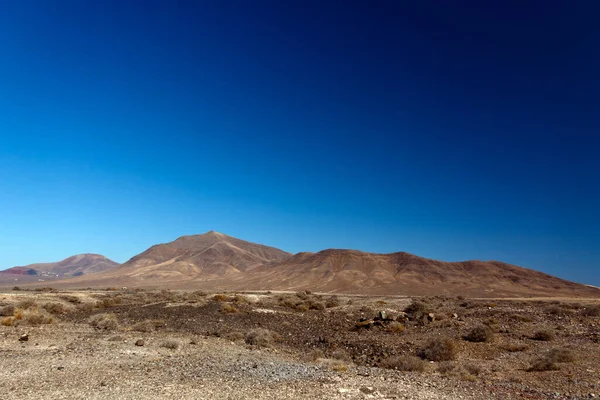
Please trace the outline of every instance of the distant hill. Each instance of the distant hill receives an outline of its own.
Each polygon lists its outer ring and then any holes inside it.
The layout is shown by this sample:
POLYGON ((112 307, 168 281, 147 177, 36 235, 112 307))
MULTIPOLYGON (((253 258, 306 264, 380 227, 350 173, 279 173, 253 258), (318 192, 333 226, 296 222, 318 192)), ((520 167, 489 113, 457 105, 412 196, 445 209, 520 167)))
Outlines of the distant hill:
POLYGON ((249 242, 212 231, 205 234, 181 237, 172 242, 153 246, 118 267, 92 275, 77 277, 52 284, 67 287, 92 287, 121 286, 196 289, 269 290, 308 290, 335 293, 348 293, 378 295, 463 295, 473 297, 510 297, 533 296, 600 297, 600 289, 568 281, 540 272, 496 261, 480 261, 446 262, 433 260, 402 252, 387 254, 368 253, 354 250, 330 249, 314 253, 299 253, 294 255, 278 249, 249 242))
POLYGON ((80 254, 68 258, 58 262, 32 264, 25 266, 17 266, 0 272, 1 274, 22 275, 30 275, 42 277, 64 277, 85 275, 110 270, 121 265, 101 255, 95 254, 80 254))

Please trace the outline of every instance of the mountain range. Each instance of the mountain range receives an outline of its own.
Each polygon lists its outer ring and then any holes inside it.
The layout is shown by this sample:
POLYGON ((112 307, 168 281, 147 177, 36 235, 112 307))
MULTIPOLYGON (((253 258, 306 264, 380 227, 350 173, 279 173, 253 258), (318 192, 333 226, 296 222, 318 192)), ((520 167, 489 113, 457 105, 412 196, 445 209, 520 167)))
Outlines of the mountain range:
POLYGON ((0 272, 2 280, 10 279, 11 275, 20 275, 22 280, 26 277, 36 277, 38 280, 43 278, 46 279, 72 277, 101 272, 119 267, 119 263, 113 261, 101 255, 88 253, 71 256, 61 261, 56 262, 29 264, 31 265, 13 267, 0 272))
POLYGON ((98 255, 74 256, 59 263, 35 264, 18 268, 22 271, 33 270, 60 271, 65 275, 83 275, 55 281, 51 285, 58 287, 101 287, 114 286, 218 290, 307 290, 337 293, 392 295, 461 295, 477 297, 540 296, 600 297, 600 289, 568 281, 540 272, 496 261, 480 261, 446 262, 429 259, 402 252, 383 254, 368 253, 354 250, 330 249, 314 253, 305 252, 293 254, 271 247, 241 240, 218 232, 211 231, 204 234, 181 237, 171 242, 153 246, 120 265, 98 255))

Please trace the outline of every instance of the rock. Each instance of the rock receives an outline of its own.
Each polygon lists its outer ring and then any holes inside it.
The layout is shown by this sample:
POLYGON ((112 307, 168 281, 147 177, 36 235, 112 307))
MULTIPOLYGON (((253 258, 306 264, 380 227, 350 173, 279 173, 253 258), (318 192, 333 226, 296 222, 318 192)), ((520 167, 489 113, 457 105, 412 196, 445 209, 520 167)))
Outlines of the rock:
POLYGON ((360 388, 360 391, 365 394, 373 394, 375 392, 375 388, 368 386, 364 386, 360 388))
POLYGON ((385 311, 379 311, 378 316, 380 320, 385 320, 387 319, 387 315, 385 311))
POLYGON ((364 328, 368 329, 373 325, 374 321, 372 320, 362 320, 356 323, 356 325, 357 328, 364 328))
POLYGON ((453 320, 454 319, 458 319, 458 314, 454 313, 452 315, 453 320))
POLYGON ((144 346, 145 343, 143 339, 138 339, 135 343, 136 346, 144 346))
POLYGON ((28 341, 29 339, 29 337, 27 333, 25 334, 24 334, 19 337, 19 341, 22 342, 28 341))
POLYGON ((58 365, 57 370, 64 370, 64 366, 59 366, 58 365))
POLYGON ((427 315, 427 319, 430 323, 431 322, 435 321, 435 315, 434 313, 430 313, 427 315))

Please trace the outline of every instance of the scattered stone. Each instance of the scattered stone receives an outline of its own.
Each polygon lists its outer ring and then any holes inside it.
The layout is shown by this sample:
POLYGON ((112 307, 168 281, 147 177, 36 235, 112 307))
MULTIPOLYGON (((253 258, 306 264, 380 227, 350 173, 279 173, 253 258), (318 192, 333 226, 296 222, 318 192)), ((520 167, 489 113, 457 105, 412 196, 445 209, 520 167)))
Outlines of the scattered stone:
POLYGON ((26 334, 24 334, 19 337, 19 341, 22 342, 28 341, 29 340, 29 336, 26 332, 26 334))
POLYGON ((57 370, 64 370, 64 366, 59 366, 58 365, 57 370))
POLYGON ((454 319, 458 319, 458 314, 454 313, 452 315, 453 320, 454 319))
POLYGON ((144 346, 145 343, 143 339, 138 339, 135 343, 136 346, 144 346))
POLYGON ((427 319, 430 323, 431 322, 435 321, 435 315, 434 313, 430 313, 427 315, 427 319))

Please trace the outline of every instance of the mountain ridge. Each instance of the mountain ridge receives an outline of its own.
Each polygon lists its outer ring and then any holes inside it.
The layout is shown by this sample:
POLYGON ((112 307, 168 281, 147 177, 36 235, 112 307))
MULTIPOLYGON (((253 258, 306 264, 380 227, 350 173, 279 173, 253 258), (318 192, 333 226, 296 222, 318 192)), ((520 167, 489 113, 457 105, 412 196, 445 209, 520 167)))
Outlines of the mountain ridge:
POLYGON ((558 278, 542 272, 494 260, 490 261, 471 260, 456 262, 446 262, 422 257, 402 251, 390 253, 373 253, 349 249, 325 249, 318 252, 301 252, 292 254, 276 248, 246 241, 214 231, 202 234, 182 236, 170 242, 154 245, 115 268, 92 275, 77 277, 58 283, 70 287, 105 286, 122 286, 191 289, 258 290, 308 290, 335 293, 390 295, 411 295, 426 294, 463 295, 486 297, 552 296, 579 297, 583 296, 600 297, 600 289, 558 278))

